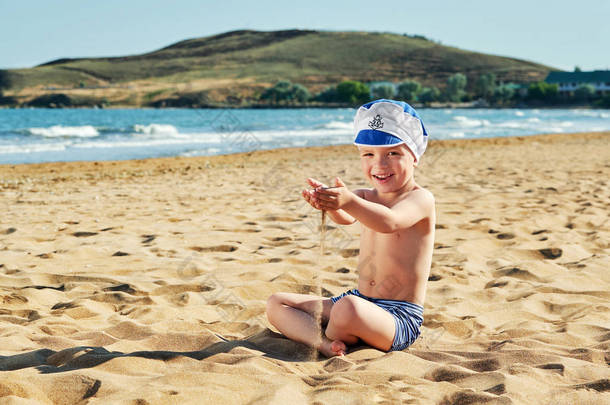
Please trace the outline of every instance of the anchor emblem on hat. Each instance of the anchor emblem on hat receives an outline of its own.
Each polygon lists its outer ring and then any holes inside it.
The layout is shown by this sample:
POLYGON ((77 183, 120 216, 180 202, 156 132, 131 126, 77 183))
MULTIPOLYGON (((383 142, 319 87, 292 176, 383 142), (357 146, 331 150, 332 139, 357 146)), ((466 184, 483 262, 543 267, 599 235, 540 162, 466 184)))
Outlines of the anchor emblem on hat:
POLYGON ((369 121, 368 126, 372 129, 378 129, 383 128, 383 125, 382 118, 378 113, 373 119, 372 121, 369 121))

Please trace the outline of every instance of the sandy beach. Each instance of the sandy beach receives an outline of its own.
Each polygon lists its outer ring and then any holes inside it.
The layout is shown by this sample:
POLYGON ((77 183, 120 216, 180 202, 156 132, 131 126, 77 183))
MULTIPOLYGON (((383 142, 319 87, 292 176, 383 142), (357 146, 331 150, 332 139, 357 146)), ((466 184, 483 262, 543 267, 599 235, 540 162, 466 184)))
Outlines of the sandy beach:
POLYGON ((351 189, 365 186, 354 146, 285 149, 216 157, 174 158, 118 162, 87 162, 0 166, 0 294, 0 403, 82 404, 156 404, 160 403, 285 404, 610 404, 610 224, 609 219, 610 133, 585 133, 471 140, 432 141, 416 173, 416 181, 433 192, 437 203, 436 240, 421 337, 405 351, 387 353, 364 346, 353 347, 345 357, 326 359, 310 349, 283 337, 266 321, 265 301, 273 292, 284 291, 332 296, 356 286, 359 226, 327 226, 323 256, 320 247, 320 215, 299 197, 308 176, 327 181, 339 175, 351 189))

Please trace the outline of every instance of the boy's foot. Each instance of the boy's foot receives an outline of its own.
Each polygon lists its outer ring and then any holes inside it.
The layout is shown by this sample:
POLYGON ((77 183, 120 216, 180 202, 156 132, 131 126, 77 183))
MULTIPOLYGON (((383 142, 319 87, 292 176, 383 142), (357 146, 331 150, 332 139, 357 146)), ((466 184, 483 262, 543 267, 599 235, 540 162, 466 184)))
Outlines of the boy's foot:
POLYGON ((347 347, 343 341, 337 340, 332 341, 328 339, 324 339, 323 343, 318 347, 318 351, 327 357, 344 356, 347 350, 347 347))

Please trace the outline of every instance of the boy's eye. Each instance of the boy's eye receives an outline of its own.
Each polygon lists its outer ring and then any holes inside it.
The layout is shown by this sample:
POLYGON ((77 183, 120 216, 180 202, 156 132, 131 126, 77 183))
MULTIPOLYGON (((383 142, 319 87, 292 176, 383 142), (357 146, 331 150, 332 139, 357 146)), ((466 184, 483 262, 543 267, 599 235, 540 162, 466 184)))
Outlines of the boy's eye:
POLYGON ((365 153, 361 156, 373 156, 373 154, 371 153, 365 153))
POLYGON ((399 155, 399 153, 395 151, 391 151, 390 150, 389 155, 399 155))

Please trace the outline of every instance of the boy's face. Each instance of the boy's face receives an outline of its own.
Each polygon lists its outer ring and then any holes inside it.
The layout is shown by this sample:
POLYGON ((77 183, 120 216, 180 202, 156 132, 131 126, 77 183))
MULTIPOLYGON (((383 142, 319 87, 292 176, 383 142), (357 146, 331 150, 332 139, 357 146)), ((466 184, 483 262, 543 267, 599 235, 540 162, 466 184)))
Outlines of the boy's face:
POLYGON ((397 191, 406 185, 412 178, 416 166, 415 159, 411 151, 403 144, 391 147, 358 146, 361 162, 361 166, 364 174, 376 190, 383 193, 397 191))

